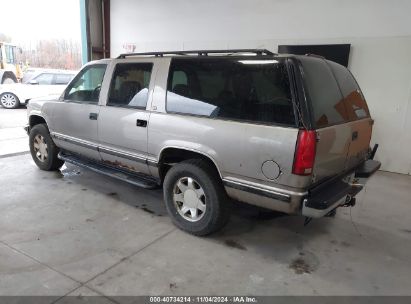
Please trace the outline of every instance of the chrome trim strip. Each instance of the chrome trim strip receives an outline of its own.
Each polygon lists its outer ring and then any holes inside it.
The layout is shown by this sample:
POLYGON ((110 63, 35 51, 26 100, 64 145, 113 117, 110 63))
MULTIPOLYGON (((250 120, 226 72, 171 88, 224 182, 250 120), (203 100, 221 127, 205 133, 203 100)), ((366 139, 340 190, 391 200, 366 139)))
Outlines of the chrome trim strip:
POLYGON ((155 167, 158 167, 158 161, 156 159, 152 158, 147 158, 147 165, 155 167))
POLYGON ((74 144, 76 144, 83 147, 98 151, 98 145, 88 141, 79 139, 74 137, 69 136, 54 132, 51 132, 50 135, 55 138, 59 140, 65 141, 74 144))
POLYGON ((125 152, 125 151, 118 150, 95 144, 91 142, 73 137, 54 132, 50 132, 51 136, 57 139, 81 146, 87 148, 95 150, 104 153, 116 156, 125 158, 130 160, 135 161, 156 167, 158 166, 158 161, 152 158, 149 159, 146 157, 139 155, 125 152))
POLYGON ((280 192, 275 191, 249 185, 239 182, 226 179, 223 179, 223 183, 225 186, 244 191, 274 199, 280 200, 286 202, 291 202, 291 195, 280 192))
POLYGON ((145 157, 138 155, 125 152, 120 150, 116 150, 114 149, 101 146, 99 146, 98 150, 100 152, 116 156, 125 158, 130 160, 135 161, 142 163, 147 163, 147 159, 145 157))

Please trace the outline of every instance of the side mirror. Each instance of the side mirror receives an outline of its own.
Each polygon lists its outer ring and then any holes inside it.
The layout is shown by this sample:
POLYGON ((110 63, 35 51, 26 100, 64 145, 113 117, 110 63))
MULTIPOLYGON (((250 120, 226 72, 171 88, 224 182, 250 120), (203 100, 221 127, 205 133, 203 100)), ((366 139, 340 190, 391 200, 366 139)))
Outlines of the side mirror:
POLYGON ((33 85, 37 85, 40 83, 36 80, 31 80, 30 79, 29 84, 33 85))

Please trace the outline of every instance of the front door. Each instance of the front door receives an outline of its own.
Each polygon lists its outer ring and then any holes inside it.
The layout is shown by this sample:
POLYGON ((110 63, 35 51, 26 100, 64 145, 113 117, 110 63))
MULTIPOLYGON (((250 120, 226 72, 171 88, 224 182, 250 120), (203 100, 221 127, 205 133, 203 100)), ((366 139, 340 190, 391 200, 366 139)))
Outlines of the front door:
POLYGON ((147 103, 151 96, 152 86, 150 83, 154 63, 147 60, 143 62, 139 61, 124 63, 118 63, 114 66, 114 70, 107 98, 106 106, 102 106, 99 115, 99 123, 98 127, 99 141, 99 150, 103 162, 116 167, 136 172, 148 173, 147 158, 147 131, 150 113, 146 109, 147 103))
POLYGON ((75 78, 66 89, 62 98, 54 107, 52 115, 52 122, 50 128, 51 134, 58 146, 64 149, 98 161, 100 157, 98 150, 98 139, 97 135, 98 127, 100 106, 98 105, 101 86, 106 68, 106 64, 95 64, 86 66, 75 78))

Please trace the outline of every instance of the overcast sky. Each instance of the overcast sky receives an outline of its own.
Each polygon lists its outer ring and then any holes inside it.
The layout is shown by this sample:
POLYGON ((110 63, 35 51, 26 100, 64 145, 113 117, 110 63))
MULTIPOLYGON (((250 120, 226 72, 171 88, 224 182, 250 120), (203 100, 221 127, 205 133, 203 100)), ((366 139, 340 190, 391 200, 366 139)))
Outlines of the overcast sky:
POLYGON ((13 42, 18 43, 22 43, 41 39, 56 38, 65 38, 80 41, 80 21, 79 0, 0 0, 1 13, 0 20, 0 32, 5 34, 11 37, 13 42))

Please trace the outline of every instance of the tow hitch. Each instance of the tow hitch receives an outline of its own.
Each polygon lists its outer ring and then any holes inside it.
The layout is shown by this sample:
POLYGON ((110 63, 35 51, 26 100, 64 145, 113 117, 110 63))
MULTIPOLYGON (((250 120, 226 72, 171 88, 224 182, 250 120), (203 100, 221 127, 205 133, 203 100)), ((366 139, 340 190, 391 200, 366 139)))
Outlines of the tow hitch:
POLYGON ((348 194, 346 201, 343 205, 340 206, 342 207, 354 207, 356 203, 356 198, 349 195, 348 194))
MULTIPOLYGON (((347 195, 345 203, 332 210, 327 214, 326 213, 325 217, 334 217, 336 213, 336 209, 339 207, 354 207, 356 203, 356 198, 350 195, 347 195)), ((304 222, 304 226, 306 226, 311 222, 313 218, 311 217, 305 217, 304 222)))

